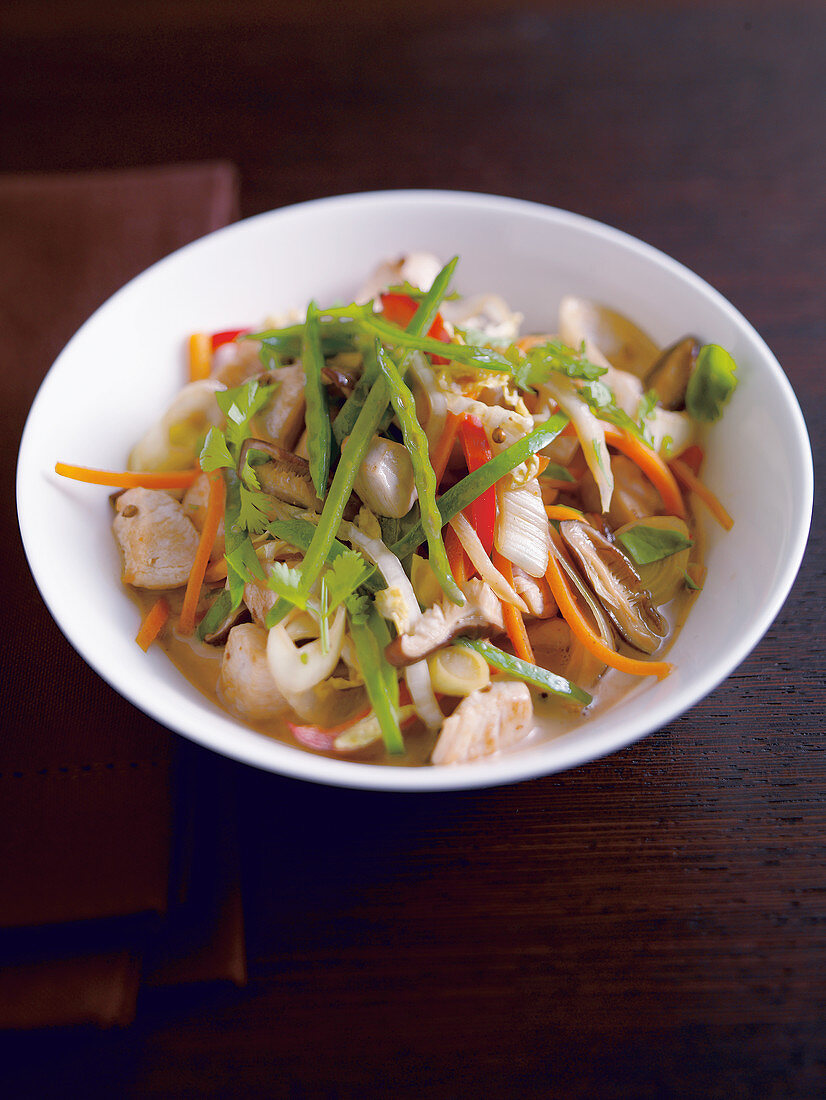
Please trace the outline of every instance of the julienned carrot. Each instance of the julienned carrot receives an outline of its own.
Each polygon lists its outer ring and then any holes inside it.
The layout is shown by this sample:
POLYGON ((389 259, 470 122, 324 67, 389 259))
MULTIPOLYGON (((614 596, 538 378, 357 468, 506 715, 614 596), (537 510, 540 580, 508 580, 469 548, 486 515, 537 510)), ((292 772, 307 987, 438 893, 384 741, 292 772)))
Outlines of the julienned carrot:
POLYGON ((146 652, 163 628, 168 619, 170 610, 168 602, 165 597, 159 597, 147 613, 142 622, 135 639, 138 645, 146 652))
POLYGON ((592 654, 605 664, 624 672, 640 676, 654 675, 659 679, 666 677, 672 670, 672 665, 666 662, 636 660, 618 653, 605 645, 590 627, 571 595, 561 569, 552 552, 549 562, 546 578, 563 617, 574 635, 586 648, 592 654))
POLYGON ((709 489, 696 477, 687 464, 680 459, 674 459, 668 465, 681 483, 690 491, 699 497, 707 506, 714 517, 726 531, 731 530, 734 521, 713 492, 709 489))
POLYGON ((191 634, 195 626, 195 615, 202 585, 221 519, 224 512, 225 488, 222 472, 216 469, 208 474, 210 486, 205 518, 194 563, 189 576, 179 619, 179 632, 185 635, 191 634))
POLYGON ((605 432, 606 443, 613 446, 634 462, 650 480, 659 493, 667 510, 681 518, 686 518, 685 506, 678 486, 673 474, 660 455, 635 436, 625 431, 608 428, 605 432))
POLYGON ((547 504, 544 508, 549 519, 554 520, 575 520, 580 521, 584 520, 583 514, 576 509, 568 506, 562 505, 547 504))
POLYGON ((78 466, 57 462, 55 466, 55 472, 60 475, 77 481, 99 485, 120 488, 170 489, 189 488, 201 471, 196 468, 185 471, 151 472, 121 471, 109 471, 78 466))
POLYGON ((189 369, 190 381, 197 381, 209 378, 211 371, 212 338, 209 334, 202 332, 192 334, 189 338, 188 348, 189 354, 189 369))
POLYGON ((455 442, 462 415, 448 410, 442 434, 437 443, 432 456, 432 464, 436 478, 437 485, 441 482, 455 442))
MULTIPOLYGON (((501 599, 504 626, 515 652, 516 656, 532 664, 537 664, 521 612, 512 604, 501 599)), ((498 551, 494 549, 492 557, 493 563, 513 588, 513 574, 512 563, 498 551)))

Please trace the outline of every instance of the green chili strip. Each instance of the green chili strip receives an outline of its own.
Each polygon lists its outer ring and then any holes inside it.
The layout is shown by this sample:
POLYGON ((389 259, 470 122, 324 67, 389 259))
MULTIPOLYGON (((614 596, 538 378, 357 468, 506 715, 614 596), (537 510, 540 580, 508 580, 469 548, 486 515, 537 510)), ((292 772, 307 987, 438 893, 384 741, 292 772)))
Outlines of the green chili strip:
POLYGON ((338 445, 350 434, 372 386, 379 373, 378 363, 375 356, 373 340, 363 339, 363 344, 361 348, 363 359, 363 371, 353 391, 347 399, 334 420, 332 430, 338 445))
POLYGON ((445 358, 484 370, 512 373, 514 365, 503 355, 492 348, 452 344, 424 335, 415 335, 374 314, 368 317, 363 317, 359 323, 362 328, 378 336, 384 344, 412 350, 417 350, 439 355, 445 358))
POLYGON ((376 354, 380 370, 390 390, 391 398, 402 430, 405 446, 410 456, 420 509, 420 521, 427 540, 430 564, 439 583, 446 595, 456 604, 464 605, 465 599, 451 571, 441 533, 442 522, 436 500, 437 481, 428 454, 428 439, 417 418, 414 398, 391 357, 376 340, 376 354))
MULTIPOLYGON (((557 412, 549 420, 478 468, 448 490, 438 499, 437 503, 442 525, 446 523, 502 477, 553 441, 568 423, 568 416, 557 412)), ((415 550, 426 538, 421 519, 407 534, 389 549, 402 560, 415 550)))
MULTIPOLYGON (((339 526, 357 474, 369 446, 390 401, 390 390, 383 376, 379 375, 373 385, 354 425, 335 472, 313 539, 302 564, 302 589, 306 595, 310 590, 328 556, 329 550, 339 526)), ((459 258, 455 256, 439 274, 408 325, 408 332, 419 333, 429 331, 459 258)), ((403 378, 407 352, 397 367, 403 378)))
POLYGON ((567 702, 586 705, 592 701, 592 697, 585 691, 566 679, 545 669, 503 651, 486 641, 460 637, 452 643, 472 649, 479 653, 489 665, 530 684, 567 702))
POLYGON ((366 623, 350 619, 350 634, 356 650, 356 654, 368 696, 379 723, 386 748, 389 753, 400 754, 404 752, 404 743, 398 719, 398 683, 395 670, 390 667, 384 656, 384 646, 390 639, 386 623, 373 607, 366 623))
MULTIPOLYGON (((353 350, 356 339, 361 331, 353 319, 338 320, 324 320, 324 311, 319 311, 319 337, 324 355, 332 355, 339 352, 353 350)), ((305 328, 304 323, 244 335, 243 339, 260 341, 262 346, 287 358, 295 358, 300 355, 305 328)), ((362 308, 354 305, 352 310, 357 316, 361 315, 362 308)))
POLYGON ((307 440, 310 472, 317 495, 322 500, 326 497, 331 455, 331 427, 326 389, 322 375, 324 365, 319 328, 319 312, 315 302, 311 301, 308 306, 302 342, 301 358, 305 375, 305 389, 307 440))

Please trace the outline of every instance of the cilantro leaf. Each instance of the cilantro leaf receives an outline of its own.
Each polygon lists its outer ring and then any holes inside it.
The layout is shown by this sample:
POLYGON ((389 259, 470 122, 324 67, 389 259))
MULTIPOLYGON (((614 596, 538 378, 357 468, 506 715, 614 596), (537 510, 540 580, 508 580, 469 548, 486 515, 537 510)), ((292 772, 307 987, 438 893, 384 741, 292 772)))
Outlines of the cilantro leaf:
POLYGON ((267 529, 270 518, 271 499, 262 491, 252 491, 241 484, 240 489, 240 503, 237 523, 252 534, 261 534, 267 529))
POLYGON ((302 610, 306 610, 307 602, 306 594, 301 591, 301 569, 287 566, 286 562, 273 562, 266 584, 280 597, 302 610))
POLYGON ((645 565, 658 561, 691 547, 693 543, 678 531, 638 524, 618 536, 623 545, 636 564, 645 565))
POLYGON ((730 398, 737 384, 735 362, 726 350, 716 344, 709 344, 700 349, 695 368, 690 377, 686 392, 686 406, 690 415, 695 419, 707 421, 715 421, 721 416, 723 407, 730 398))
MULTIPOLYGON (((584 355, 584 345, 578 352, 558 341, 550 341, 530 349, 514 363, 513 374, 517 386, 524 390, 529 390, 549 379, 551 371, 555 371, 573 379, 581 379, 593 382, 606 373, 606 369, 591 362, 584 355)), ((513 360, 509 353, 508 358, 513 360)))
POLYGON ((216 400, 227 421, 226 438, 230 448, 239 449, 249 434, 249 429, 251 418, 267 404, 274 390, 276 384, 262 385, 254 378, 240 386, 216 393, 216 400))
POLYGON ((328 604, 329 611, 335 610, 338 605, 350 598, 375 570, 371 567, 358 552, 348 549, 335 558, 325 576, 327 584, 328 604))
POLYGON ((219 468, 231 468, 235 466, 235 461, 229 451, 224 433, 221 429, 212 426, 207 434, 199 459, 201 468, 204 472, 211 472, 219 468))

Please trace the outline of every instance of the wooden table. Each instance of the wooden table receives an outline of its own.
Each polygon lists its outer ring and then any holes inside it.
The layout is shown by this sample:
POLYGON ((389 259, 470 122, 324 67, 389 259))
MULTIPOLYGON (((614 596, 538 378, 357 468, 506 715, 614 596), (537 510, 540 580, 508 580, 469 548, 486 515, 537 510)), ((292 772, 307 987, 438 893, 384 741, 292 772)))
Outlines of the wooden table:
MULTIPOLYGON (((125 1031, 22 1034, 4 1051, 15 1096, 44 1094, 134 1096, 308 1096, 815 1097, 826 1093, 826 884, 823 650, 824 516, 819 512, 796 588, 763 641, 726 683, 684 717, 623 752, 568 773, 492 791, 410 797, 321 789, 226 763, 227 779, 238 786, 250 979, 245 989, 198 987, 144 994, 135 1024, 125 1031)), ((41 171, 228 158, 239 166, 245 215, 326 194, 381 188, 444 187, 513 195, 569 209, 615 225, 675 256, 717 287, 752 321, 784 365, 809 423, 817 463, 822 465, 826 294, 826 7, 815 2, 676 4, 368 4, 353 12, 317 1, 300 9, 236 0, 232 16, 218 3, 25 5, 7 13, 0 49, 3 95, 0 170, 41 171)))

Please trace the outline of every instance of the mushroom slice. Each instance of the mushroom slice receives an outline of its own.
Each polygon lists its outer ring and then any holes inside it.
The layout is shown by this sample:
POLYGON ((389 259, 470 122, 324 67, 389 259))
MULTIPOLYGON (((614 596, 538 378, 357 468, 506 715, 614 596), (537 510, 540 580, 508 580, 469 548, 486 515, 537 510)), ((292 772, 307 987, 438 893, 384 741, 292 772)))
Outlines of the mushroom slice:
POLYGON ((304 425, 305 409, 305 373, 302 365, 297 363, 279 369, 270 375, 268 380, 277 382, 277 388, 270 400, 261 412, 257 414, 253 421, 256 431, 266 439, 280 447, 290 450, 295 446, 304 425))
POLYGON ((585 340, 586 345, 595 345, 614 368, 631 373, 641 379, 647 377, 660 353, 660 349, 649 336, 625 316, 613 310, 584 298, 565 296, 560 304, 559 311, 560 334, 565 343, 577 349, 585 340))
POLYGON ((122 579, 124 583, 146 589, 160 589, 180 587, 186 584, 196 556, 199 540, 195 526, 186 515, 181 504, 167 492, 142 488, 132 488, 120 494, 115 503, 117 512, 113 521, 113 531, 122 554, 122 579))
POLYGON ((654 391, 661 405, 667 410, 678 411, 685 408, 685 395, 690 377, 695 367, 701 345, 696 337, 690 335, 682 338, 668 348, 658 357, 645 380, 648 389, 654 391))
POLYGON ((244 441, 238 460, 238 471, 243 469, 249 451, 258 451, 270 456, 270 461, 255 466, 254 470, 262 490, 283 501, 321 513, 323 506, 314 489, 308 461, 279 446, 265 440, 252 438, 244 441))
POLYGON ((503 630, 503 621, 501 604, 489 586, 475 578, 462 587, 467 600, 463 607, 444 600, 434 605, 417 618, 410 630, 397 636, 386 648, 385 653, 388 661, 396 667, 403 667, 419 661, 460 636, 482 637, 503 630))
POLYGON ((654 606, 631 562, 618 547, 589 525, 580 521, 566 520, 560 523, 560 533, 582 569, 594 592, 625 640, 648 655, 656 650, 667 631, 667 624, 654 606))
POLYGON ((454 712, 443 724, 441 733, 432 754, 432 763, 438 765, 463 763, 491 755, 518 742, 530 731, 533 720, 533 705, 529 689, 523 682, 501 681, 490 684, 488 688, 474 691, 461 702, 454 712))

